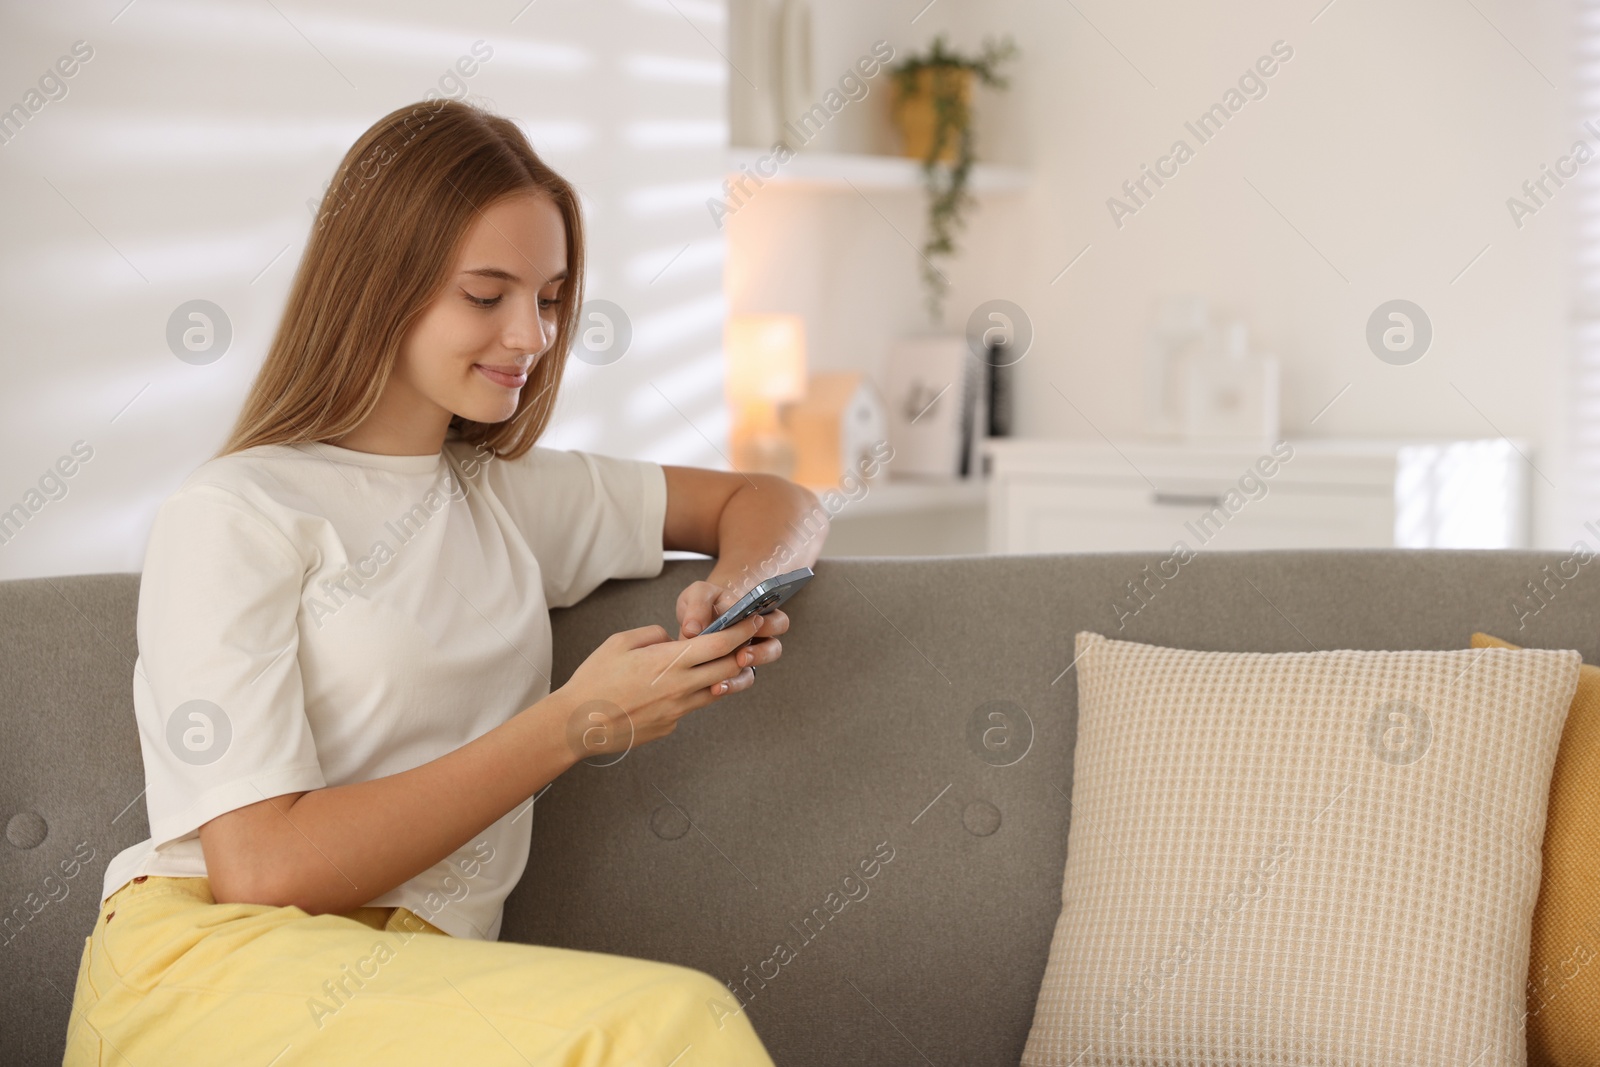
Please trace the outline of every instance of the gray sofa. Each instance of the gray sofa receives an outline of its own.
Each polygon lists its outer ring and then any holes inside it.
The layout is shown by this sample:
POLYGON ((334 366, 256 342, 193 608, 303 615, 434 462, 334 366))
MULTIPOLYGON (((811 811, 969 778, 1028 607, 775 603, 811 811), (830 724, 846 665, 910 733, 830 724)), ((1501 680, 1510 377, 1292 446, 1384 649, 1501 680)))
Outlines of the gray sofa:
MULTIPOLYGON (((535 804, 533 860, 508 908, 503 938, 674 961, 737 984, 756 1028, 782 1066, 855 1064, 996 1067, 1019 1063, 1058 910, 1069 820, 1076 678, 1068 669, 1076 630, 1199 649, 1464 648, 1476 628, 1531 646, 1579 649, 1588 661, 1600 658, 1600 581, 1548 581, 1538 614, 1519 613, 1512 602, 1555 569, 1558 553, 1387 551, 1202 553, 1117 631, 1114 608, 1152 557, 1113 555, 824 561, 812 586, 790 605, 794 624, 782 662, 761 671, 757 689, 687 718, 674 734, 606 767, 577 765, 535 804), (985 705, 999 700, 1024 710, 1003 749, 984 748, 985 705)), ((0 1064, 59 1064, 78 957, 93 918, 106 861, 146 834, 140 758, 131 708, 138 575, 119 574, 0 582, 0 819, 7 820, 0 897, 7 914, 0 956, 0 1064), (70 880, 59 869, 76 851, 93 855, 70 880)), ((557 683, 609 632, 671 618, 674 595, 708 565, 676 561, 656 580, 612 583, 555 618, 557 683)))

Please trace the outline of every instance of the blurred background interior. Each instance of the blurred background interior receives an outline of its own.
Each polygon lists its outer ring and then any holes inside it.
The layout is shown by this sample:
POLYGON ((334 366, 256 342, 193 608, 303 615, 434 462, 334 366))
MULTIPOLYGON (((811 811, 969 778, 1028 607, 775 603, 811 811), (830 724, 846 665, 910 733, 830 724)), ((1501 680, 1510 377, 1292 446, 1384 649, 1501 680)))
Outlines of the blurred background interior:
POLYGON ((592 242, 583 331, 546 444, 674 463, 785 473, 817 488, 834 521, 828 555, 1140 550, 1183 562, 1187 552, 1269 547, 1424 546, 1598 550, 1600 524, 1600 163, 1600 4, 1565 0, 1217 0, 508 0, 490 3, 77 1, 0 7, 0 192, 7 207, 3 252, 5 452, 0 457, 0 578, 139 569, 154 509, 225 437, 268 346, 319 201, 342 154, 371 122, 404 103, 440 96, 471 100, 518 121, 540 153, 582 190, 592 242))

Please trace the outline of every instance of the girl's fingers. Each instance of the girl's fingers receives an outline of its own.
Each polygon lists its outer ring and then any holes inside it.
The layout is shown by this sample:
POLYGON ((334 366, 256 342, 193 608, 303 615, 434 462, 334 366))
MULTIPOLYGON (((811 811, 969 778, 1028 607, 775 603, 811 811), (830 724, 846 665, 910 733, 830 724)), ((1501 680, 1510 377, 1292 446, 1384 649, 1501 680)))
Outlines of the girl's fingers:
POLYGON ((718 691, 719 682, 691 693, 681 698, 680 705, 684 710, 681 714, 686 714, 713 704, 727 694, 718 691))
POLYGON ((686 713, 706 706, 724 697, 750 688, 754 681, 754 671, 749 668, 740 668, 734 665, 720 677, 711 680, 704 686, 688 693, 681 698, 686 713), (724 684, 730 688, 724 689, 724 684))
POLYGON ((692 584, 681 593, 678 600, 678 611, 681 639, 698 635, 719 613, 716 609, 716 603, 723 590, 709 582, 699 581, 692 584))
MULTIPOLYGON (((738 663, 738 656, 729 655, 683 671, 682 686, 685 693, 693 693, 694 689, 717 688, 718 683, 739 677, 739 672, 745 668, 738 663)), ((726 696, 722 692, 716 696, 726 696)))
POLYGON ((624 631, 620 631, 612 636, 620 643, 622 648, 629 649, 635 649, 670 640, 666 630, 658 624, 624 631))
POLYGON ((754 616, 724 630, 691 638, 686 641, 687 649, 680 650, 681 658, 676 661, 679 667, 697 667, 729 655, 759 632, 765 632, 763 616, 754 616))
POLYGON ((732 695, 750 688, 754 683, 754 670, 749 667, 737 668, 736 673, 712 684, 707 688, 714 699, 719 699, 724 696, 732 695))
POLYGON ((781 609, 774 609, 764 616, 765 621, 760 632, 763 637, 778 636, 788 631, 790 623, 789 616, 781 609))
POLYGON ((737 651, 735 657, 739 665, 752 667, 772 663, 782 655, 782 643, 775 638, 759 638, 737 651))

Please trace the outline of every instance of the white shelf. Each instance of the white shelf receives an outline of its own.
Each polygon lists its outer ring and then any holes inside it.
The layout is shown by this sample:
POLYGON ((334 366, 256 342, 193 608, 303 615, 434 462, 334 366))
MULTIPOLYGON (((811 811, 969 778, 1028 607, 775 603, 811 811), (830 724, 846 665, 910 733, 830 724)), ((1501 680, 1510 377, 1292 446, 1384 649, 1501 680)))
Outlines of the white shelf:
MULTIPOLYGON (((776 176, 766 177, 756 166, 757 161, 771 156, 771 149, 732 147, 726 153, 726 168, 730 175, 738 173, 742 165, 765 183, 799 188, 842 189, 916 190, 922 189, 923 177, 919 161, 907 158, 883 155, 800 152, 781 165, 772 157, 765 165, 766 171, 778 167, 776 176)), ((1029 173, 1023 168, 998 164, 975 163, 971 171, 969 188, 975 192, 1016 192, 1024 190, 1029 184, 1029 173)), ((753 181, 746 188, 755 188, 753 181)))
POLYGON ((920 480, 887 480, 880 478, 867 483, 867 493, 856 500, 847 501, 832 518, 833 523, 847 522, 851 519, 923 512, 983 508, 987 500, 987 482, 979 476, 964 480, 944 480, 931 478, 920 480))

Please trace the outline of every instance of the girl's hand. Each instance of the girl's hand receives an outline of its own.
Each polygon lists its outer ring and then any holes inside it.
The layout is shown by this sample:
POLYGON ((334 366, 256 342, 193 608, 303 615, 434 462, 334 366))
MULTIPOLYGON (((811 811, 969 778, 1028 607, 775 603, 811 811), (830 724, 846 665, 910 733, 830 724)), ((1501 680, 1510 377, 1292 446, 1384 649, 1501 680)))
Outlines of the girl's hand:
POLYGON ((673 642, 663 627, 650 626, 613 634, 586 659, 557 693, 569 710, 568 739, 580 759, 604 753, 621 751, 672 733, 682 715, 753 685, 752 663, 769 662, 776 655, 758 655, 743 645, 770 627, 770 616, 755 616, 725 630, 673 642))
POLYGON ((705 580, 693 582, 677 597, 676 614, 680 627, 679 638, 696 636, 715 619, 734 605, 747 590, 724 586, 705 580))
MULTIPOLYGON (((710 581, 697 581, 686 588, 677 599, 676 611, 680 626, 680 638, 693 637, 738 601, 747 590, 730 589, 710 581)), ((773 662, 782 655, 782 645, 776 638, 789 629, 789 617, 780 609, 775 609, 766 615, 761 631, 762 637, 738 653, 740 665, 753 667, 773 662)))

